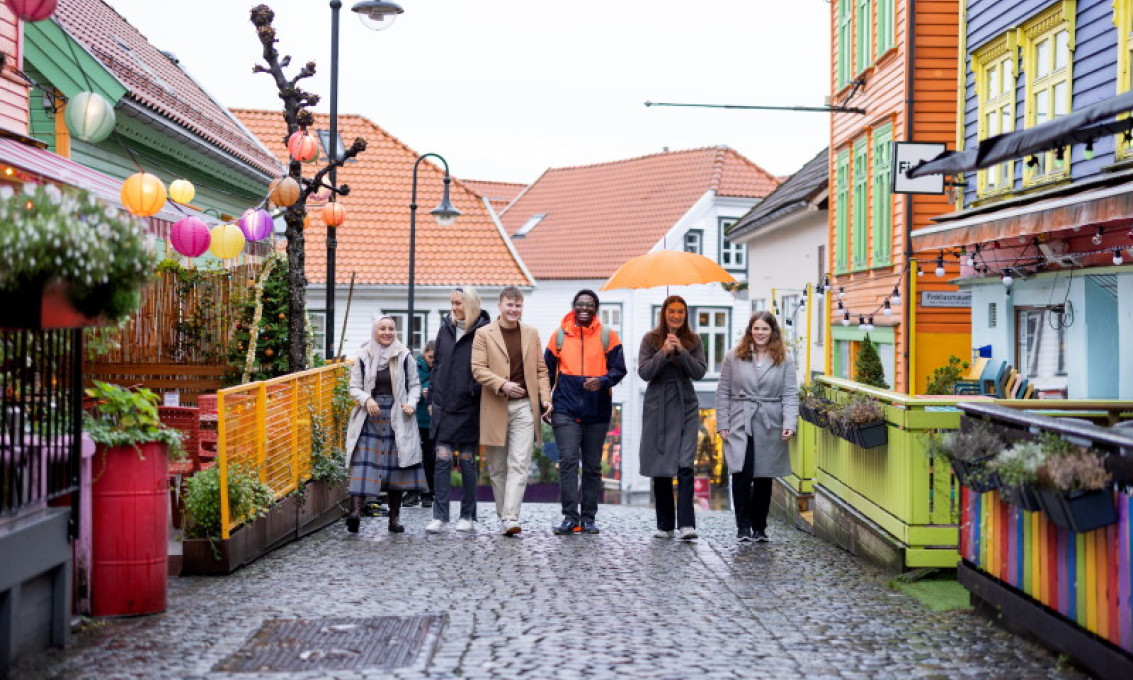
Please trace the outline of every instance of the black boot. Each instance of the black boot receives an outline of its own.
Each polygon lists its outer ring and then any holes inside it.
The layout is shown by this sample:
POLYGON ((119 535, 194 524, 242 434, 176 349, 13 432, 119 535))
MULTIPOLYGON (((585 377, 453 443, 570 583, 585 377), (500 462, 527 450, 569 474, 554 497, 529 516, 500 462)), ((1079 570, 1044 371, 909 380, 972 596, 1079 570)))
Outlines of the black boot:
POLYGON ((405 531, 404 526, 400 524, 399 520, 402 503, 402 491, 388 491, 389 511, 389 516, 388 531, 392 533, 401 533, 405 531))
POLYGON ((363 495, 351 496, 352 508, 351 513, 346 519, 346 527, 349 533, 358 533, 360 525, 360 520, 365 499, 363 495))

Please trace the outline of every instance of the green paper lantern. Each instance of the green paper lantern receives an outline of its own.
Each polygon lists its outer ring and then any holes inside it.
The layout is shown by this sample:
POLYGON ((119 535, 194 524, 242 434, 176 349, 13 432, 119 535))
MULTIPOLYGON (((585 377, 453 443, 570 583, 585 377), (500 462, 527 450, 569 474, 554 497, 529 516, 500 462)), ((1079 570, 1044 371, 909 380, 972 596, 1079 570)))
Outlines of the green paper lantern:
POLYGON ((70 97, 66 105, 64 118, 66 125, 72 136, 85 142, 98 143, 108 138, 116 125, 116 118, 112 104, 107 98, 96 92, 85 91, 70 97))

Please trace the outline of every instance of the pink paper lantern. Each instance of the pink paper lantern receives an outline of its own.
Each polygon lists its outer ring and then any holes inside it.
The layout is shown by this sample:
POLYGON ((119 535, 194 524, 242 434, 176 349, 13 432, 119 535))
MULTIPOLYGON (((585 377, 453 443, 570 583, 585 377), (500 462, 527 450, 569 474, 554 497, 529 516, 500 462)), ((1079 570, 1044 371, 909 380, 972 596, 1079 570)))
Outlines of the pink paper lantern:
POLYGON ((211 238, 208 226, 198 218, 190 216, 178 220, 171 228, 170 240, 173 247, 180 254, 190 257, 196 257, 201 255, 209 249, 211 238))
POLYGON ((52 15, 56 8, 57 0, 5 0, 5 3, 13 13, 23 20, 32 22, 39 21, 46 19, 52 15))
POLYGON ((273 222, 271 216, 265 209, 249 209, 244 212, 238 223, 247 240, 253 242, 262 240, 268 236, 272 232, 273 222))

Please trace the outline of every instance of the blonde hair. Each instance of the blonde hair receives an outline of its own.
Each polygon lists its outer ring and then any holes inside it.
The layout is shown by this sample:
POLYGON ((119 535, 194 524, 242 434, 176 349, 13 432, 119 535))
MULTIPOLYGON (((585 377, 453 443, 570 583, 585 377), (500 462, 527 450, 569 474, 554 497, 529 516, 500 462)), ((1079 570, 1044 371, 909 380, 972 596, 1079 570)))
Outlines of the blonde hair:
MULTIPOLYGON (((460 292, 463 298, 465 317, 462 327, 466 331, 474 328, 480 316, 481 310, 481 299, 479 294, 473 286, 463 286, 455 289, 455 292, 460 292)), ((455 319, 452 320, 456 323, 455 319)))

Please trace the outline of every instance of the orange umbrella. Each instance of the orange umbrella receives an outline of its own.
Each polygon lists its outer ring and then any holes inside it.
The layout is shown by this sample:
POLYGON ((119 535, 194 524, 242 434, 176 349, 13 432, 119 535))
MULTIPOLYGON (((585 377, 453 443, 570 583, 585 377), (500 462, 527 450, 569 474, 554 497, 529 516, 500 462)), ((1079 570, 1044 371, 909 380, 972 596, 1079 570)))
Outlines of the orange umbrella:
POLYGON ((647 288, 661 286, 673 286, 722 282, 736 282, 735 278, 713 260, 695 253, 671 250, 661 250, 627 260, 602 287, 601 290, 647 288))

